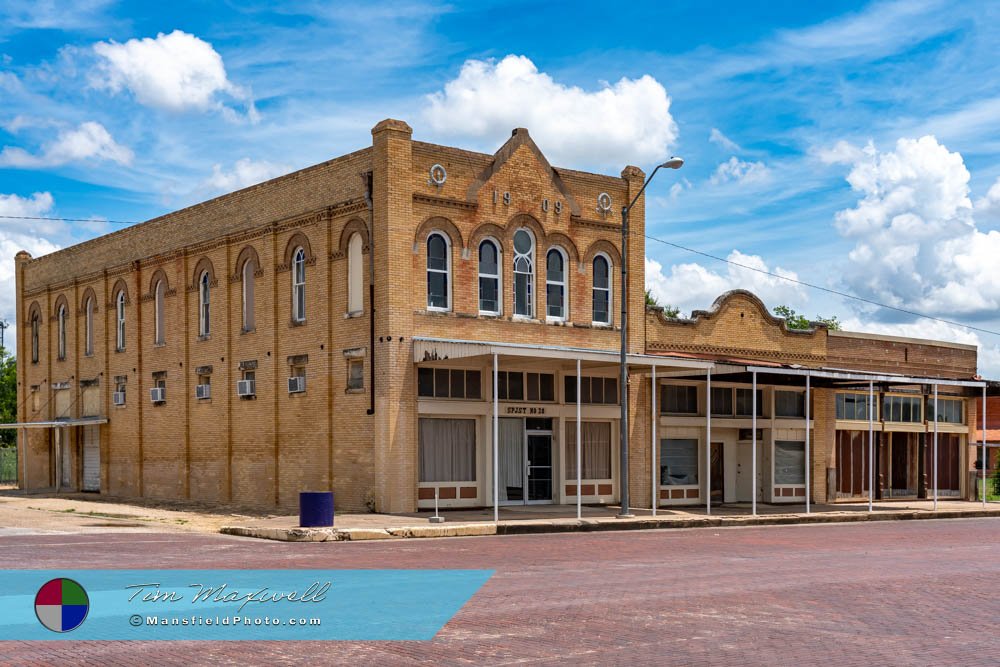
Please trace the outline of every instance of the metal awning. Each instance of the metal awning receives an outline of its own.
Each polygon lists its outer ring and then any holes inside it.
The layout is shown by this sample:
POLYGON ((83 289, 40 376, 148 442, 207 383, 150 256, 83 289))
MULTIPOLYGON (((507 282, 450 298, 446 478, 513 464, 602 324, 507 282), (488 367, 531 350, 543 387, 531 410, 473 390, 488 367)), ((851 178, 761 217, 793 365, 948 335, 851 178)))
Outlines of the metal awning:
MULTIPOLYGON (((490 342, 414 337, 414 363, 427 363, 474 357, 490 357, 494 354, 507 357, 541 358, 554 360, 595 362, 616 365, 620 364, 620 352, 616 350, 599 350, 558 346, 528 345, 500 342, 490 342)), ((629 354, 625 358, 631 367, 665 368, 695 370, 705 370, 714 368, 715 362, 672 357, 661 355, 629 354)))
POLYGON ((11 423, 0 423, 0 429, 11 429, 52 428, 56 428, 78 426, 85 426, 106 424, 109 420, 105 417, 84 417, 86 418, 46 421, 42 421, 11 423))

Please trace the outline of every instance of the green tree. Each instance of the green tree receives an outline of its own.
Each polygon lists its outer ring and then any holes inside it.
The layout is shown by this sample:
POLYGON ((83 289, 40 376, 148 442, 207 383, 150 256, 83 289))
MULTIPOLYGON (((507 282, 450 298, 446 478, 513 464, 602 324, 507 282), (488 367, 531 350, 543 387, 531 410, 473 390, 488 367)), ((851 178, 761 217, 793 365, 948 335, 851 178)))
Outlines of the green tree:
POLYGON ((775 315, 785 319, 789 329, 807 329, 811 327, 811 322, 816 322, 824 324, 831 330, 841 330, 841 324, 839 320, 836 316, 826 317, 819 315, 811 320, 804 316, 799 314, 793 309, 785 305, 779 305, 774 310, 775 315))
MULTIPOLYGON (((16 361, 14 357, 9 355, 5 349, 0 346, 0 423, 12 423, 17 421, 16 361)), ((16 446, 16 431, 9 429, 0 429, 0 446, 16 446)))
POLYGON ((645 289, 645 305, 650 308, 657 308, 661 310, 666 317, 675 318, 681 315, 678 307, 671 305, 661 305, 655 297, 651 293, 649 289, 645 289))

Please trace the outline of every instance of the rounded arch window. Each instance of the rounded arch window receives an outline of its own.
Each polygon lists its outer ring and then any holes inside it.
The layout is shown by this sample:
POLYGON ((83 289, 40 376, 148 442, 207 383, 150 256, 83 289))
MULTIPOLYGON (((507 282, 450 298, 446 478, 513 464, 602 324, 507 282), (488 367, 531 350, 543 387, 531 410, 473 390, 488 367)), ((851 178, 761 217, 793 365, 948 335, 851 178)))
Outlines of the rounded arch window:
POLYGON ((429 235, 427 241, 427 307, 431 310, 448 310, 450 306, 449 280, 450 276, 450 263, 449 242, 443 234, 436 232, 429 235))
POLYGON ((534 238, 528 230, 520 229, 515 232, 513 239, 514 253, 513 265, 514 277, 514 316, 533 317, 534 313, 533 293, 534 263, 534 238))

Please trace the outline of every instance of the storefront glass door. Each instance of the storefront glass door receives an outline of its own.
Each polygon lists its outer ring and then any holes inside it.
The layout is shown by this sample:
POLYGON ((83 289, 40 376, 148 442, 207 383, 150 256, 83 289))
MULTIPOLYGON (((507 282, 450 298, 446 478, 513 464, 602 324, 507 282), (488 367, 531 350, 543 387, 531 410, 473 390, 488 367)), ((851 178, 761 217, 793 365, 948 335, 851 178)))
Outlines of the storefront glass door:
POLYGON ((553 457, 551 419, 520 419, 504 418, 499 420, 500 437, 498 442, 499 458, 499 499, 501 505, 536 504, 551 503, 553 494, 553 457))

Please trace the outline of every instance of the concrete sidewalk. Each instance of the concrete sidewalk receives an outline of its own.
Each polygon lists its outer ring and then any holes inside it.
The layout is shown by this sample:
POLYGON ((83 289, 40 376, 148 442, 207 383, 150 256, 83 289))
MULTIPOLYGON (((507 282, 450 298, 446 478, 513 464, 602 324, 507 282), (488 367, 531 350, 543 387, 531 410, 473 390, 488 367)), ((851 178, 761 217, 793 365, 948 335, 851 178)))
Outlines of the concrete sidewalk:
POLYGON ((758 505, 756 516, 752 515, 749 504, 714 506, 711 515, 706 514, 705 508, 660 509, 654 517, 649 510, 633 510, 635 517, 617 519, 618 507, 582 507, 582 518, 577 518, 576 507, 566 505, 501 507, 499 521, 494 523, 492 509, 442 511, 443 523, 431 523, 428 511, 399 515, 377 514, 344 514, 336 516, 334 528, 302 528, 297 526, 298 516, 279 516, 239 525, 224 525, 219 531, 225 534, 284 541, 321 542, 418 538, 656 529, 830 523, 958 518, 1000 517, 1000 503, 988 503, 984 509, 981 503, 953 500, 939 501, 937 512, 933 507, 933 501, 878 502, 870 513, 867 503, 854 503, 813 505, 807 515, 804 505, 788 506, 758 505))

